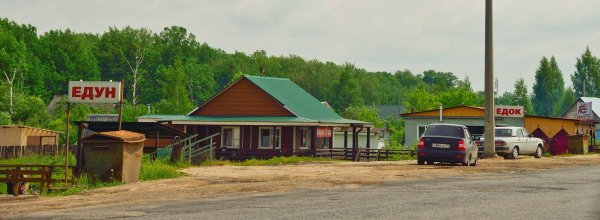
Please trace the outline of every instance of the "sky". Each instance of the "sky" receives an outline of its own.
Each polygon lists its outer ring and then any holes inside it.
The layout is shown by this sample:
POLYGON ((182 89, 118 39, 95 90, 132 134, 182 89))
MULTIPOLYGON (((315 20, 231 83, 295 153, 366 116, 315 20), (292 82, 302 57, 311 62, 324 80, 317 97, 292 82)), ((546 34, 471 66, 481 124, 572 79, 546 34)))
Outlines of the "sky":
MULTIPOLYGON (((431 69, 446 72, 453 72, 460 80, 468 77, 475 91, 483 90, 484 78, 484 32, 485 0, 254 0, 199 0, 193 1, 171 0, 119 1, 55 0, 1 0, 0 5, 0 16, 19 23, 30 24, 38 28, 38 34, 57 29, 70 29, 76 32, 103 33, 111 26, 120 28, 127 26, 147 28, 157 33, 166 27, 175 25, 184 27, 197 37, 198 41, 229 52, 239 51, 249 53, 264 49, 268 55, 285 56, 292 54, 309 59, 334 62, 340 64, 349 63, 369 71, 388 71, 409 70, 415 74, 431 69)), ((512 91, 516 80, 523 77, 531 93, 535 72, 543 56, 556 58, 565 80, 565 86, 571 86, 570 77, 575 70, 576 59, 589 47, 593 54, 597 54, 600 49, 600 0, 495 0, 494 8, 494 74, 498 81, 499 92, 512 91)))

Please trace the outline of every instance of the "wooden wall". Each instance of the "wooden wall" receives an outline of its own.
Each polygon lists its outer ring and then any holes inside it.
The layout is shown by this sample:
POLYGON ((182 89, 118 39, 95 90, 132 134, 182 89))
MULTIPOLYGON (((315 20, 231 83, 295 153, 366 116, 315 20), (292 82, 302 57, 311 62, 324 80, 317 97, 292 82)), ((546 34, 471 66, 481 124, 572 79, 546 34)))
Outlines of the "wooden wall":
POLYGON ((192 115, 213 116, 295 116, 291 113, 273 98, 261 89, 247 79, 242 79, 214 98, 194 112, 192 115))
MULTIPOLYGON (((443 109, 442 116, 451 117, 484 117, 484 108, 465 106, 460 106, 458 107, 443 109)), ((437 110, 434 110, 419 112, 403 114, 402 117, 432 117, 434 116, 439 117, 439 113, 440 113, 439 109, 435 109, 437 110)))
POLYGON ((524 119, 524 123, 525 127, 528 131, 532 132, 538 128, 540 128, 547 136, 551 138, 557 134, 563 128, 569 135, 573 135, 581 132, 589 133, 589 130, 594 130, 594 127, 588 124, 580 123, 576 120, 572 120, 556 118, 550 118, 530 116, 526 116, 524 119))

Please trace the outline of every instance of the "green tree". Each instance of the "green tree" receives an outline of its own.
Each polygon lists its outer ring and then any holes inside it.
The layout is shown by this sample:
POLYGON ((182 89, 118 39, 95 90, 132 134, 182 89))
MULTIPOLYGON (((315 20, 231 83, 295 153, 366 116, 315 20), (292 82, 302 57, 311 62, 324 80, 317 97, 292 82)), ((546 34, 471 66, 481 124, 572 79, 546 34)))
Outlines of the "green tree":
POLYGON ((434 91, 443 91, 458 84, 458 79, 453 73, 449 72, 437 72, 433 70, 427 70, 421 76, 422 80, 429 85, 433 87, 434 91))
POLYGON ((515 95, 511 92, 507 91, 500 96, 495 98, 495 104, 498 105, 509 105, 507 106, 515 105, 514 96, 515 95))
POLYGON ((407 93, 404 102, 403 102, 407 112, 415 112, 435 109, 439 107, 441 103, 437 95, 432 94, 426 89, 424 85, 421 84, 407 93))
POLYGON ((380 116, 379 112, 376 108, 372 107, 364 106, 351 106, 344 109, 341 114, 343 117, 351 119, 365 121, 373 123, 375 127, 383 127, 384 123, 380 116))
POLYGON ((519 105, 524 107, 526 113, 530 115, 535 115, 535 113, 527 87, 523 78, 519 78, 515 83, 514 87, 514 91, 512 101, 513 99, 512 105, 519 105))
POLYGON ((591 52, 588 46, 585 52, 578 58, 575 66, 576 68, 575 72, 571 75, 571 79, 575 92, 574 92, 577 97, 587 96, 594 97, 600 94, 600 62, 591 52), (585 86, 585 93, 582 91, 585 86))
POLYGON ((350 106, 358 106, 363 105, 363 100, 361 94, 361 90, 359 86, 358 81, 354 76, 353 71, 354 67, 350 65, 346 65, 341 75, 338 83, 335 88, 335 98, 332 102, 334 109, 343 109, 350 106))
POLYGON ((451 87, 446 90, 440 94, 440 102, 446 107, 451 107, 463 105, 476 106, 481 104, 479 99, 476 93, 472 90, 470 80, 467 78, 463 81, 458 82, 457 88, 451 87))
POLYGON ((5 81, 9 87, 8 91, 9 103, 9 113, 13 114, 13 104, 15 81, 18 73, 23 73, 23 69, 25 61, 26 53, 26 49, 25 45, 22 41, 18 41, 8 32, 0 30, 0 72, 2 72, 2 75, 0 75, 5 81))
POLYGON ((568 87, 570 88, 566 88, 561 97, 557 103, 555 107, 554 114, 556 116, 560 116, 568 110, 568 109, 576 100, 577 99, 574 92, 572 88, 568 87))
POLYGON ((11 119, 11 115, 7 112, 1 112, 0 110, 0 125, 8 125, 12 124, 11 119))
POLYGON ((158 112, 162 114, 185 114, 192 110, 193 106, 189 98, 189 94, 186 88, 187 82, 186 84, 185 65, 180 61, 176 61, 174 66, 160 67, 158 69, 158 73, 160 77, 160 82, 159 80, 162 100, 157 104, 158 112))
POLYGON ((540 65, 535 74, 535 82, 533 88, 533 96, 532 100, 534 109, 537 114, 543 116, 552 116, 557 105, 557 101, 561 98, 564 91, 564 83, 561 72, 554 57, 549 60, 544 56, 540 62, 540 65))
POLYGON ((114 27, 110 27, 108 32, 103 33, 100 41, 103 52, 99 55, 106 61, 114 63, 104 63, 108 65, 103 68, 106 71, 105 76, 112 76, 116 79, 122 79, 130 82, 127 87, 131 89, 131 104, 135 106, 138 102, 138 87, 143 75, 147 72, 147 68, 144 64, 148 55, 153 50, 155 39, 153 33, 149 30, 145 28, 136 29, 128 26, 122 29, 118 29, 114 27), (126 72, 129 74, 122 76, 126 72), (118 71, 116 73, 111 71, 118 71))

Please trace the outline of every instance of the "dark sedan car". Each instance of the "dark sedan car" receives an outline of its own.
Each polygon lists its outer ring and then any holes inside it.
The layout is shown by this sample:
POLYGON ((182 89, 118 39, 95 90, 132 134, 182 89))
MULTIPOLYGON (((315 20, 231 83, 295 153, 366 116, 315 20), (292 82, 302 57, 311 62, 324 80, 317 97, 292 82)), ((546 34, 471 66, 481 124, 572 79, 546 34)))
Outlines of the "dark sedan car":
POLYGON ((476 166, 478 161, 477 146, 472 140, 469 132, 466 126, 455 124, 430 124, 427 128, 424 134, 419 140, 417 148, 418 164, 422 165, 426 163, 431 165, 435 162, 460 163, 464 166, 473 165, 471 166, 476 166))

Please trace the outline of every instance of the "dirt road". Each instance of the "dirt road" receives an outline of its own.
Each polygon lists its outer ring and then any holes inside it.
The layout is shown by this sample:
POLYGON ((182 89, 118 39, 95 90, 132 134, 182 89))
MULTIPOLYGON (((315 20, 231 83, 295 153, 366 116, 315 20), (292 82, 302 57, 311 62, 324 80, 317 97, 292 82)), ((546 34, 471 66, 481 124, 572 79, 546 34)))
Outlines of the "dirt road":
POLYGON ((76 195, 59 197, 0 197, 0 210, 4 210, 1 217, 17 217, 24 214, 37 213, 52 213, 67 209, 98 207, 117 205, 162 203, 193 198, 211 198, 236 195, 277 192, 282 192, 307 188, 355 187, 362 185, 377 184, 390 181, 398 181, 442 177, 447 176, 474 175, 482 173, 526 172, 530 170, 548 169, 560 167, 596 164, 600 164, 600 154, 582 156, 558 157, 536 159, 529 157, 521 157, 517 160, 492 159, 480 160, 480 164, 476 167, 449 166, 445 165, 423 166, 416 165, 416 161, 382 162, 367 162, 305 163, 291 165, 259 166, 244 167, 234 166, 197 167, 182 170, 191 176, 174 179, 151 181, 87 191, 76 195))

